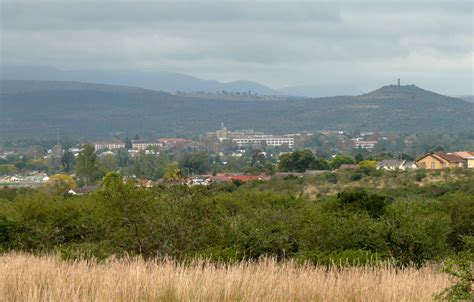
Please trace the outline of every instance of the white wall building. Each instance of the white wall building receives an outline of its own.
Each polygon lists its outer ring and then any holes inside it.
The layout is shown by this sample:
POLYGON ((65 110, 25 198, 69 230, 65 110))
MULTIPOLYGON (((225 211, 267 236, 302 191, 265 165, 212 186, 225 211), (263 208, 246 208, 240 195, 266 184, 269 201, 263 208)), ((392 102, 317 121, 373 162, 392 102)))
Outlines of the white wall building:
POLYGON ((260 136, 235 138, 231 139, 235 143, 240 147, 246 146, 249 145, 254 145, 265 144, 268 146, 276 147, 277 146, 288 145, 288 147, 293 148, 294 144, 294 138, 292 137, 283 137, 265 136, 260 136))
POLYGON ((132 141, 132 149, 139 150, 145 150, 149 148, 162 147, 163 145, 163 143, 157 142, 152 142, 141 140, 136 140, 132 141))
POLYGON ((125 148, 125 143, 124 143, 120 141, 104 141, 100 142, 97 142, 93 143, 94 147, 96 151, 101 150, 107 149, 111 150, 125 148))

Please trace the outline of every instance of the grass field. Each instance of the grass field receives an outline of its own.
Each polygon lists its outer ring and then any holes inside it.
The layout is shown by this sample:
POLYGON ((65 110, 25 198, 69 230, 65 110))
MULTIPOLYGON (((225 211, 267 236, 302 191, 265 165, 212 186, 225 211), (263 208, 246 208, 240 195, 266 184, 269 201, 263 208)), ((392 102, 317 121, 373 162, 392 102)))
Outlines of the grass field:
POLYGON ((140 259, 112 260, 100 264, 85 261, 69 262, 59 260, 53 256, 44 256, 40 257, 24 254, 11 253, 0 256, 0 301, 7 301, 432 301, 435 295, 451 284, 449 277, 439 272, 439 267, 428 266, 421 269, 407 268, 398 270, 388 265, 380 267, 356 267, 340 269, 310 266, 298 266, 291 262, 279 264, 270 259, 263 260, 257 263, 243 262, 239 264, 228 265, 205 262, 195 262, 186 266, 170 261, 145 261, 140 259))

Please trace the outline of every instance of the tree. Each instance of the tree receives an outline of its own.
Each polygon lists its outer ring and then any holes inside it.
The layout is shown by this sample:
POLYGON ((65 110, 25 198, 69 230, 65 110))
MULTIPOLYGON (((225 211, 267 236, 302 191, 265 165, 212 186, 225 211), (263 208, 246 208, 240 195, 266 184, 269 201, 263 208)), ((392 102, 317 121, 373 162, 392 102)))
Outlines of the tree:
POLYGON ((282 155, 279 159, 280 161, 278 167, 279 171, 290 172, 303 172, 310 169, 324 170, 328 168, 327 162, 322 159, 316 158, 310 150, 298 150, 291 153, 282 155))
POLYGON ((98 166, 97 157, 95 153, 94 147, 91 145, 85 145, 83 150, 79 154, 77 158, 77 162, 76 169, 77 175, 79 176, 86 186, 94 182, 94 177, 98 171, 98 166))
POLYGON ((33 160, 29 160, 27 164, 27 168, 30 170, 44 171, 48 171, 48 168, 47 161, 43 159, 31 159, 33 160))
POLYGON ((374 160, 364 160, 360 162, 359 163, 359 167, 365 169, 375 169, 376 167, 377 162, 374 160))
POLYGON ((64 172, 66 172, 68 173, 73 170, 73 167, 75 162, 75 158, 73 153, 68 150, 65 150, 61 158, 61 162, 64 172))
POLYGON ((310 168, 313 170, 329 170, 329 165, 327 161, 321 158, 315 158, 312 163, 310 168))
POLYGON ((167 182, 176 182, 182 180, 184 177, 182 170, 176 165, 174 164, 168 164, 166 167, 165 171, 164 180, 167 182))
POLYGON ((126 137, 124 141, 125 147, 125 149, 129 150, 133 148, 132 140, 130 138, 126 137))
POLYGON ((52 149, 52 151, 50 161, 51 167, 56 170, 60 170, 62 163, 63 150, 61 145, 54 145, 52 149))
POLYGON ((364 158, 362 154, 361 153, 357 153, 355 156, 355 161, 358 163, 364 160, 364 158))
POLYGON ((17 172, 17 167, 15 165, 11 164, 2 164, 4 165, 0 165, 0 174, 4 174, 8 175, 13 174, 17 172))
POLYGON ((74 180, 73 180, 71 176, 64 174, 57 174, 50 177, 47 182, 43 184, 43 189, 44 189, 49 193, 55 195, 61 194, 65 194, 71 189, 75 188, 76 184, 74 180))
POLYGON ((179 160, 178 164, 181 169, 185 171, 189 174, 195 173, 200 174, 208 172, 210 167, 210 158, 208 154, 203 152, 199 152, 197 153, 187 153, 183 154, 179 160))
POLYGON ((342 164, 353 164, 355 163, 353 159, 350 157, 346 155, 338 154, 340 155, 336 155, 331 161, 330 164, 331 168, 335 169, 339 168, 342 164))
POLYGON ((137 177, 145 178, 154 180, 162 177, 165 173, 165 168, 169 161, 165 154, 147 154, 145 150, 141 150, 136 157, 135 156, 133 162, 134 168, 134 172, 137 177))
POLYGON ((250 165, 258 170, 262 170, 265 166, 266 161, 265 154, 261 150, 257 149, 255 150, 253 150, 250 155, 250 165))
POLYGON ((117 162, 115 156, 112 154, 107 154, 100 157, 100 164, 102 169, 107 172, 113 172, 117 170, 117 162))

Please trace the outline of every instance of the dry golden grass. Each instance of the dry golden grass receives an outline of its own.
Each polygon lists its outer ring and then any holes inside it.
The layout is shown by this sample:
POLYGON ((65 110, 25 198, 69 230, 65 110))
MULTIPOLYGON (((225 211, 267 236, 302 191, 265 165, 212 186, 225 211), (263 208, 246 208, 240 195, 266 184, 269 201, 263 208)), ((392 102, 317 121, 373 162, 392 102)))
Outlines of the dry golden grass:
POLYGON ((279 264, 269 259, 254 263, 245 262, 233 265, 217 265, 205 262, 196 262, 191 265, 185 266, 169 261, 144 261, 139 259, 123 260, 111 260, 101 264, 86 261, 68 262, 61 261, 53 256, 36 257, 31 255, 11 253, 0 256, 0 301, 7 301, 433 301, 433 295, 451 284, 447 275, 439 273, 436 267, 426 267, 419 270, 409 268, 399 271, 389 266, 376 268, 366 267, 338 269, 334 268, 327 271, 324 267, 298 266, 291 263, 279 264))

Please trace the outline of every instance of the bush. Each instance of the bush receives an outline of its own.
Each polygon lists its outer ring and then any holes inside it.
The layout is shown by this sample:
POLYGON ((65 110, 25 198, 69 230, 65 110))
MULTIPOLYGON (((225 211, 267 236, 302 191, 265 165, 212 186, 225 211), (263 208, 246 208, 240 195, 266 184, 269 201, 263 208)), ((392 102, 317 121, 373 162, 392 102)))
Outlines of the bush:
POLYGON ((355 172, 357 173, 352 174, 350 178, 353 181, 358 181, 362 179, 363 177, 363 175, 359 172, 355 172))
POLYGON ((354 189, 349 189, 344 191, 337 194, 337 199, 341 205, 344 209, 355 210, 362 210, 367 212, 371 217, 376 218, 381 216, 385 212, 385 207, 393 201, 393 198, 386 196, 368 193, 365 189, 359 188, 354 189))
POLYGON ((415 175, 415 180, 419 182, 423 180, 427 175, 425 170, 418 170, 415 175))

